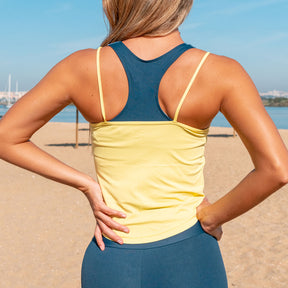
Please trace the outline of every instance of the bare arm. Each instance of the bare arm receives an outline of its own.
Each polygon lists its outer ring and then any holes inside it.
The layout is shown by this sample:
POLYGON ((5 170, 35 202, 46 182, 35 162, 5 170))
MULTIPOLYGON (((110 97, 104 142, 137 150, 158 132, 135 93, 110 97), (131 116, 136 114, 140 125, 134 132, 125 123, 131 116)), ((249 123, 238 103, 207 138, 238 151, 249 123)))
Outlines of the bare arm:
POLYGON ((100 188, 97 182, 89 176, 63 163, 39 148, 29 140, 33 134, 56 114, 75 99, 75 93, 80 92, 77 87, 81 87, 81 79, 86 77, 77 72, 75 63, 80 56, 81 52, 70 56, 59 63, 30 91, 15 104, 4 116, 0 121, 0 158, 11 163, 34 172, 48 178, 75 188, 83 192, 89 201, 97 222, 95 232, 95 236, 99 245, 104 250, 104 244, 102 240, 102 233, 106 235, 115 241, 122 243, 122 239, 111 230, 114 229, 124 231, 128 229, 127 228, 115 222, 111 217, 126 217, 123 213, 111 209, 106 206, 103 200, 100 188))
POLYGON ((207 201, 198 207, 197 216, 205 231, 219 239, 221 234, 218 228, 224 223, 244 213, 261 202, 270 195, 288 182, 288 152, 274 124, 270 118, 262 104, 261 99, 251 79, 240 65, 231 59, 225 65, 223 78, 226 79, 224 84, 225 88, 221 105, 221 111, 236 130, 241 138, 249 153, 255 167, 238 185, 223 197, 211 205, 207 205, 207 201))

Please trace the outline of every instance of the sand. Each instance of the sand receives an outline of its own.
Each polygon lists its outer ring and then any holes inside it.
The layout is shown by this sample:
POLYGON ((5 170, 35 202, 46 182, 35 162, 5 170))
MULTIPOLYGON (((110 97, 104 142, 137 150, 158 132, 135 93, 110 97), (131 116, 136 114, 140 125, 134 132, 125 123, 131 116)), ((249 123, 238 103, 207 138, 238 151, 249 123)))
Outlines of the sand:
MULTIPOLYGON (((54 182, 4 162, 0 161, 0 278, 0 287, 6 288, 40 288, 52 287, 63 288, 80 288, 81 263, 85 250, 93 235, 95 222, 89 203, 83 194, 75 189, 54 182)), ((288 288, 288 226, 287 222, 288 210, 288 184, 258 206, 244 215, 224 225, 224 235, 219 244, 221 249, 227 272, 229 287, 246 288, 255 287, 260 288, 288 288)), ((210 201, 214 201, 226 193, 244 177, 253 167, 249 156, 239 138, 233 136, 232 128, 211 128, 209 134, 206 150, 206 165, 205 172, 206 182, 205 191, 210 201)), ((33 141, 42 148, 68 164, 95 177, 94 165, 91 153, 91 148, 88 144, 89 133, 87 124, 80 124, 79 137, 80 144, 78 149, 74 148, 75 138, 75 125, 67 123, 48 123, 33 136, 33 141)), ((288 147, 288 130, 280 130, 281 135, 288 147)))

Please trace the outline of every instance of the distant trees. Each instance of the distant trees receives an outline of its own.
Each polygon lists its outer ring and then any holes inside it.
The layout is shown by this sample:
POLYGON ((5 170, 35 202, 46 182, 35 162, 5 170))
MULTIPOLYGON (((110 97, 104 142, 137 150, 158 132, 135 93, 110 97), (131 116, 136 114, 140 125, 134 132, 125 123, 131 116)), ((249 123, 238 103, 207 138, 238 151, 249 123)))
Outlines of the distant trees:
POLYGON ((261 97, 262 101, 264 105, 264 106, 275 107, 288 107, 288 98, 284 97, 261 97))

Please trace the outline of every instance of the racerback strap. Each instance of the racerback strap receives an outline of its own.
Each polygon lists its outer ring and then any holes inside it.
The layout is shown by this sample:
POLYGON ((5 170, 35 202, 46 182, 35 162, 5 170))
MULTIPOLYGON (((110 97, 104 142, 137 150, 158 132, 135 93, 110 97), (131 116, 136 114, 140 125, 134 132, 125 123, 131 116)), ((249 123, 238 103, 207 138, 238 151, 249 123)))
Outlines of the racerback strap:
POLYGON ((210 53, 211 52, 206 52, 204 56, 202 58, 193 75, 182 97, 179 103, 175 113, 173 121, 176 122, 177 122, 178 116, 181 108, 183 104, 185 99, 189 92, 200 70, 205 61, 210 53))
MULTIPOLYGON (((177 122, 178 116, 182 106, 194 82, 199 72, 205 61, 210 53, 211 52, 206 52, 202 58, 193 75, 177 107, 173 120, 173 122, 177 122)), ((100 46, 97 50, 97 75, 99 91, 100 101, 101 111, 104 122, 107 122, 106 117, 104 104, 103 93, 102 83, 101 79, 100 54, 101 47, 100 46)))

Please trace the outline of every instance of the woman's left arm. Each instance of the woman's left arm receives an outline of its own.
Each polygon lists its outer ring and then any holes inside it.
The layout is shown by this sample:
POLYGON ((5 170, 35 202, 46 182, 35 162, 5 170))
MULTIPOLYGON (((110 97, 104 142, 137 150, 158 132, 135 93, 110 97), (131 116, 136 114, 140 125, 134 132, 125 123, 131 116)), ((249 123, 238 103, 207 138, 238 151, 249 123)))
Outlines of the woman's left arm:
POLYGON ((205 231, 219 239, 221 235, 218 228, 226 222, 244 213, 261 202, 270 195, 288 182, 288 152, 275 125, 266 111, 256 88, 249 76, 241 66, 234 60, 227 58, 222 58, 219 67, 223 81, 223 96, 221 104, 221 111, 236 130, 247 149, 253 162, 255 169, 248 174, 240 183, 220 199, 211 205, 205 201, 198 207, 197 216, 205 231))

